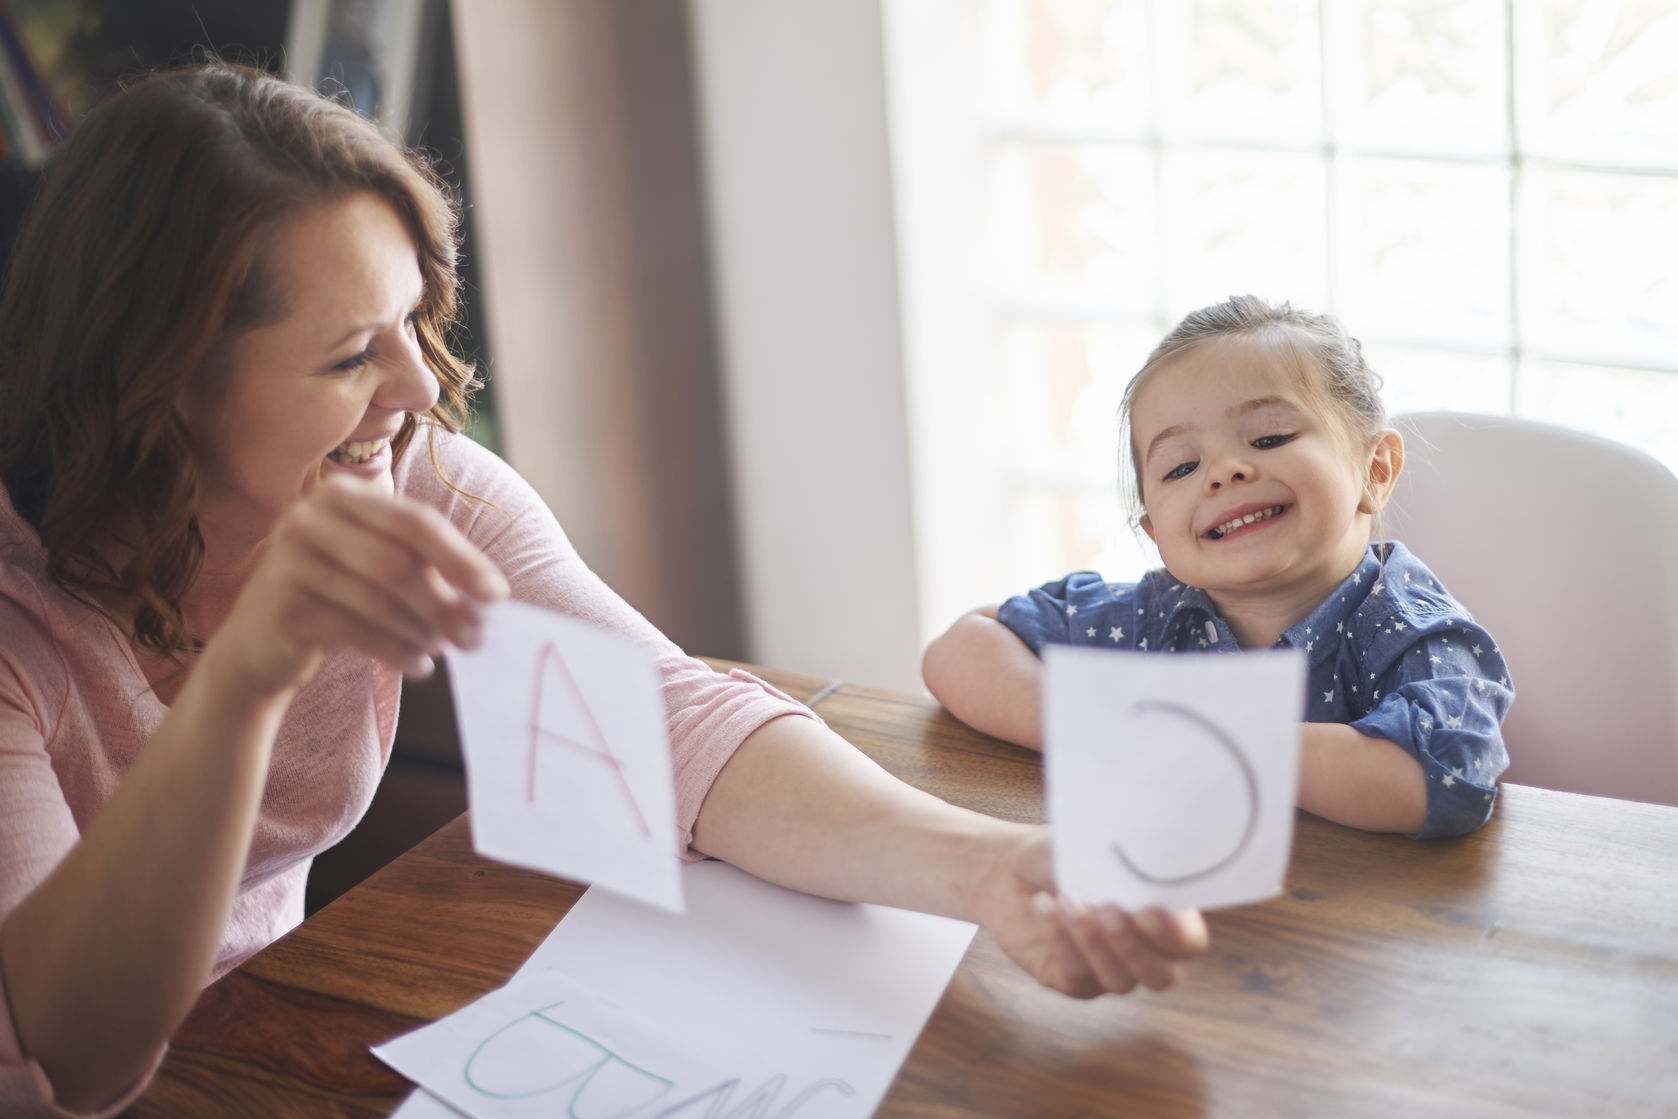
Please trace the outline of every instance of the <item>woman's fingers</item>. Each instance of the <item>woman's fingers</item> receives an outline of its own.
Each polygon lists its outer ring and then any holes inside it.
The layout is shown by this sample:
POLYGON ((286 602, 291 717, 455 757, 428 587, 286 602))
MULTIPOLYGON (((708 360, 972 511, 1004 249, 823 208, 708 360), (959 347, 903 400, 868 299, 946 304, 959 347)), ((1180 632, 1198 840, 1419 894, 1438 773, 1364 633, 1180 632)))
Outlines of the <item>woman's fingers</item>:
MULTIPOLYGON (((1130 992, 1140 981, 1151 987, 1155 986, 1130 965, 1123 953, 1116 951, 1112 942, 1113 932, 1107 911, 1092 909, 1076 899, 1063 896, 1057 901, 1058 914, 1069 938, 1079 951, 1085 964, 1093 973, 1105 991, 1122 994, 1130 992)), ((1120 913, 1121 928, 1124 917, 1120 913)))
POLYGON ((1135 925, 1157 950, 1169 958, 1184 959, 1204 953, 1209 945, 1209 934, 1201 912, 1193 909, 1174 912, 1155 907, 1142 910, 1134 916, 1135 925))
POLYGON ((1139 927, 1134 916, 1111 904, 1091 907, 1072 899, 1062 899, 1062 908, 1067 916, 1069 932, 1092 967, 1111 990, 1126 991, 1139 984, 1153 990, 1165 990, 1180 978, 1177 967, 1159 951, 1139 927))
POLYGON ((324 505, 385 538, 405 544, 426 564, 436 569, 451 586, 458 587, 479 602, 497 601, 508 594, 507 582, 497 568, 437 511, 414 502, 392 499, 351 479, 334 478, 319 488, 324 505))
POLYGON ((304 526, 298 538, 303 560, 321 582, 307 584, 322 595, 370 619, 388 619, 388 624, 434 652, 441 652, 443 642, 470 643, 480 622, 475 602, 450 584, 414 548, 325 508, 299 512, 304 526))

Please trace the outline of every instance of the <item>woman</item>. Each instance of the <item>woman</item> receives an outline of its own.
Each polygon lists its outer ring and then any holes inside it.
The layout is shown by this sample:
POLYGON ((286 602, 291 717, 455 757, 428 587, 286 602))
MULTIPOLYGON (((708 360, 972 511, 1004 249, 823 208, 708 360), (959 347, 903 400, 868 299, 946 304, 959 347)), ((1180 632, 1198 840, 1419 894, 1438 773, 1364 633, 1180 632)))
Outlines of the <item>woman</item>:
POLYGON ((142 1088, 201 987, 298 922, 309 858, 343 837, 364 810, 390 751, 402 673, 424 675, 447 647, 475 645, 481 605, 510 594, 631 634, 656 655, 665 684, 685 855, 721 857, 769 880, 824 895, 910 907, 979 921, 1039 981, 1077 996, 1169 985, 1176 961, 1205 947, 1199 914, 1125 913, 1054 898, 1044 832, 961 811, 892 779, 787 698, 749 677, 722 677, 683 655, 587 571, 538 497, 501 461, 455 433, 472 379, 444 342, 456 305, 454 210, 429 174, 347 110, 254 70, 215 64, 146 78, 92 111, 48 173, 18 242, 0 318, 0 822, 0 1108, 48 1113, 113 1111, 142 1088))

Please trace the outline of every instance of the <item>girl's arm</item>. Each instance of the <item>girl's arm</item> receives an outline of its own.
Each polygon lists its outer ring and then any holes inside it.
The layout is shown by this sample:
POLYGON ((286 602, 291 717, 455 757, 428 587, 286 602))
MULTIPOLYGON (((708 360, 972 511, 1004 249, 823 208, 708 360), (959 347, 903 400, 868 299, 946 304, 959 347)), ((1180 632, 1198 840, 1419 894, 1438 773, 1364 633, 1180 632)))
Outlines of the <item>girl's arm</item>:
POLYGON ((445 641, 470 642, 476 613, 464 591, 481 600, 505 592, 498 573, 438 516, 355 482, 329 482, 285 515, 225 623, 208 644, 165 718, 120 784, 57 867, 9 914, 0 933, 0 964, 16 1032, 25 1053, 45 1069, 60 1107, 96 1110, 133 1086, 186 1015, 212 969, 252 837, 275 734, 294 693, 313 674, 325 649, 354 648, 417 672, 445 641))
MULTIPOLYGON (((996 620, 996 607, 985 607, 963 616, 928 647, 923 657, 923 678, 932 694, 958 718, 978 730, 1040 751, 1040 659, 1009 629, 996 620)), ((1302 808, 1339 824, 1374 831, 1414 832, 1422 826, 1427 810, 1427 793, 1422 768, 1410 754, 1388 739, 1368 736, 1344 724, 1303 723, 1297 804, 1302 808)))
POLYGON ((1388 739, 1369 736, 1348 725, 1335 723, 1306 723, 1302 729, 1298 806, 1339 824, 1371 831, 1409 833, 1421 830, 1427 815, 1427 790, 1422 766, 1404 749, 1388 739))
POLYGON ((997 620, 997 606, 986 606, 965 614, 925 649, 922 662, 923 679, 932 695, 964 723, 984 733, 1036 750, 1041 750, 1040 703, 1041 661, 1013 632, 997 620))
POLYGON ((1208 936, 1199 912, 1170 913, 1156 908, 1131 915, 1110 904, 1089 908, 1072 899, 1055 897, 1046 829, 1006 822, 952 806, 895 778, 818 722, 796 716, 773 719, 745 740, 719 774, 701 810, 694 834, 694 848, 779 884, 825 896, 897 906, 976 922, 987 928, 1010 957, 1043 984, 1079 998, 1130 990, 1138 984, 1161 990, 1177 979, 1176 962, 1204 951, 1208 936))

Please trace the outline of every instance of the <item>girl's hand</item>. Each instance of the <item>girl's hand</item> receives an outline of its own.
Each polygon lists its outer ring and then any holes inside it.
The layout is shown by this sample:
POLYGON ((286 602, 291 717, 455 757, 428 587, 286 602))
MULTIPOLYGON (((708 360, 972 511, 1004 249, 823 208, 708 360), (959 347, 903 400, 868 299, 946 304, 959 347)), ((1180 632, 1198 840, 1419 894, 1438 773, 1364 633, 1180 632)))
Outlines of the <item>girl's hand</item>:
POLYGON ((1112 904, 1088 906, 1070 897, 1056 895, 1047 828, 1039 828, 1007 852, 981 885, 980 920, 1011 959, 1044 985, 1074 997, 1089 998, 1106 993, 1128 993, 1139 984, 1158 991, 1170 986, 1180 977, 1177 962, 1205 952, 1209 942, 1206 927, 1199 911, 1170 912, 1156 907, 1132 914, 1112 904))
POLYGON ((205 653, 206 662, 214 651, 222 668, 233 672, 239 685, 257 695, 272 696, 303 686, 312 676, 326 651, 345 648, 364 652, 411 675, 429 675, 435 657, 451 644, 470 648, 478 642, 479 605, 506 597, 508 585, 496 567, 436 511, 354 479, 328 478, 284 513, 267 542, 264 554, 205 653))

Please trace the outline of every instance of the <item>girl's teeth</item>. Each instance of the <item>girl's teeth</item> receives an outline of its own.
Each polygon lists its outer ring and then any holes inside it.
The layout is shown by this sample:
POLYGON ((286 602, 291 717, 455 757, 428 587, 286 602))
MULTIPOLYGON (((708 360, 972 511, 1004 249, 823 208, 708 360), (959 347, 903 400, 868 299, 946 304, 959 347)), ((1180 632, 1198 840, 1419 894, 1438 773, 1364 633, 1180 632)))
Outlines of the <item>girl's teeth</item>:
POLYGON ((1268 509, 1246 515, 1232 520, 1214 528, 1211 533, 1215 539, 1221 538, 1236 529, 1263 519, 1267 519, 1282 512, 1283 506, 1276 506, 1268 509))

